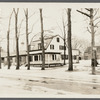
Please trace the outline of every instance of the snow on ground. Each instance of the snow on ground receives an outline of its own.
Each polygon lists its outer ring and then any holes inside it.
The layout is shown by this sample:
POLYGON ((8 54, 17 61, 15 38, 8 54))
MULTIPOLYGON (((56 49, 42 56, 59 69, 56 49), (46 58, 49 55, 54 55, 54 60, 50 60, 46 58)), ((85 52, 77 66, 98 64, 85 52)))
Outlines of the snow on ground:
POLYGON ((68 67, 67 67, 68 65, 63 66, 59 67, 54 67, 46 68, 45 70, 41 70, 41 68, 39 67, 31 67, 31 70, 27 70, 27 67, 22 66, 21 65, 20 70, 14 70, 16 69, 15 66, 11 66, 11 69, 9 70, 8 71, 7 66, 3 66, 1 70, 0 68, 0 90, 3 90, 1 91, 0 92, 0 97, 50 97, 65 97, 63 98, 70 97, 91 97, 89 96, 96 98, 96 97, 100 97, 100 67, 96 67, 96 75, 91 75, 91 69, 90 65, 91 65, 90 61, 85 60, 84 62, 83 60, 79 62, 81 63, 74 64, 74 71, 72 72, 67 71, 68 67))

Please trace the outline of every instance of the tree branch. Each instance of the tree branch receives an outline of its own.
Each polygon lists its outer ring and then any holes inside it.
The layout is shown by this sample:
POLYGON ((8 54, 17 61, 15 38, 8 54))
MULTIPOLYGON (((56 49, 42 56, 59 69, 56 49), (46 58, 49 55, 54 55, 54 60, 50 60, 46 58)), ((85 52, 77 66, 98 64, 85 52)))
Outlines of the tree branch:
POLYGON ((13 10, 10 16, 9 21, 8 31, 10 31, 10 27, 11 19, 13 12, 13 10))
POLYGON ((84 8, 88 11, 90 11, 90 9, 88 8, 84 8))
POLYGON ((78 10, 76 11, 82 14, 88 16, 86 17, 90 17, 90 15, 88 15, 88 14, 78 10))
POLYGON ((58 26, 61 31, 61 32, 63 36, 63 32, 61 28, 57 22, 56 22, 58 26))
POLYGON ((100 16, 98 17, 97 17, 92 21, 95 21, 99 19, 100 17, 100 16))
POLYGON ((18 7, 17 10, 17 14, 18 16, 19 9, 18 7))
POLYGON ((31 30, 28 34, 32 33, 34 25, 37 23, 38 19, 36 21, 32 26, 31 30))
POLYGON ((90 34, 91 32, 87 26, 87 30, 90 34))
POLYGON ((98 9, 94 12, 96 13, 92 16, 94 17, 97 13, 99 9, 98 9))
POLYGON ((97 26, 100 22, 99 20, 94 26, 95 27, 99 27, 97 26))

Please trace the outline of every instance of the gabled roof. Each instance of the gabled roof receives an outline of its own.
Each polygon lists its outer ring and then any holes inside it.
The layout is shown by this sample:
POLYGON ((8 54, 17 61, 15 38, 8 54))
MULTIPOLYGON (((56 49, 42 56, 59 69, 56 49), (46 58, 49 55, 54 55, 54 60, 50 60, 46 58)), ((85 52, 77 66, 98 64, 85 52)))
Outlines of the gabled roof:
MULTIPOLYGON (((44 48, 47 49, 53 38, 58 36, 61 37, 58 35, 54 35, 56 36, 52 36, 46 37, 45 35, 44 40, 44 48)), ((39 39, 34 41, 33 39, 30 44, 32 50, 35 51, 33 50, 38 50, 38 44, 41 43, 41 38, 39 38, 39 39)))

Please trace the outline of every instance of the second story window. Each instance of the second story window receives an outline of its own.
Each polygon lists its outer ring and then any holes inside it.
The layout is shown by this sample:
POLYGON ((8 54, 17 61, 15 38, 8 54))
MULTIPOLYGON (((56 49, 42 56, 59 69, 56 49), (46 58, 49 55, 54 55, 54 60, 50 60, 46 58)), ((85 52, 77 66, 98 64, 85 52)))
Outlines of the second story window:
POLYGON ((65 49, 66 51, 66 46, 64 49, 64 46, 60 45, 59 48, 59 50, 64 50, 65 49))
POLYGON ((54 49, 54 45, 50 45, 50 49, 54 49))
POLYGON ((57 42, 60 42, 60 40, 61 39, 57 38, 57 42))
POLYGON ((41 47, 41 43, 38 44, 38 49, 39 49, 43 48, 41 47))

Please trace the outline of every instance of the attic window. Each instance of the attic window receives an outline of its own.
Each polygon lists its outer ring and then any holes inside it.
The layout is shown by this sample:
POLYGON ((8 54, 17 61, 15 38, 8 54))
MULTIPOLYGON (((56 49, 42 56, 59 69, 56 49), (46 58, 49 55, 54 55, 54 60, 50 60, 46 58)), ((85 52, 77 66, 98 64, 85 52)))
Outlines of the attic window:
POLYGON ((60 42, 60 40, 61 39, 57 38, 57 42, 60 42))

